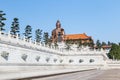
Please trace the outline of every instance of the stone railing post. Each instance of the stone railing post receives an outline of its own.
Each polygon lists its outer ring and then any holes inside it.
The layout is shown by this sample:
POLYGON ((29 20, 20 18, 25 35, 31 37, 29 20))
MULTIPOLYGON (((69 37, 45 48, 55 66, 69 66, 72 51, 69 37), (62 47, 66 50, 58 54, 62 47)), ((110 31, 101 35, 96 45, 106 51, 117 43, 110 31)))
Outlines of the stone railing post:
POLYGON ((4 34, 4 32, 0 31, 0 35, 4 34))
POLYGON ((10 40, 11 37, 10 30, 8 33, 8 37, 10 40))
POLYGON ((46 47, 44 42, 43 45, 45 47, 46 47))
POLYGON ((2 32, 0 30, 0 36, 2 32))
POLYGON ((35 41, 34 39, 35 45, 37 45, 36 39, 35 41))
POLYGON ((26 39, 24 35, 23 40, 25 43, 26 41, 26 39))
POLYGON ((30 37, 29 41, 30 45, 32 43, 32 39, 30 37))
POLYGON ((51 50, 52 49, 52 45, 50 45, 51 50))
POLYGON ((17 41, 19 38, 19 34, 17 32, 16 37, 17 41))
POLYGON ((39 43, 40 47, 41 45, 41 40, 39 43))

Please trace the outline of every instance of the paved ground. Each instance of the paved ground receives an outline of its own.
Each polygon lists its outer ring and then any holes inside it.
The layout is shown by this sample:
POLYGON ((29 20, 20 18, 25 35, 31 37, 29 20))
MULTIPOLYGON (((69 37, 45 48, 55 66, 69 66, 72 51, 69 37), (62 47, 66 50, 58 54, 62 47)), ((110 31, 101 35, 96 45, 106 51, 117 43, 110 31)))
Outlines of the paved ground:
POLYGON ((117 70, 109 70, 103 71, 105 72, 101 74, 94 77, 95 78, 87 79, 90 80, 120 80, 120 70, 116 69, 117 70))
POLYGON ((98 70, 86 71, 74 73, 66 74, 52 76, 44 78, 38 78, 40 77, 31 79, 25 79, 28 80, 120 80, 120 70, 116 69, 112 70, 98 70))

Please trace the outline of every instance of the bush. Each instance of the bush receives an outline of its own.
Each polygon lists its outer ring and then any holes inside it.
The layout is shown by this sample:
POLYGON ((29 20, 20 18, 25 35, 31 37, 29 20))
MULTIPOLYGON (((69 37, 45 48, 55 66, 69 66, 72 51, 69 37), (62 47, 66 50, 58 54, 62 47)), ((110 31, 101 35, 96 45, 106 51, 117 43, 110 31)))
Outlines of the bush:
POLYGON ((114 44, 113 43, 110 51, 108 54, 108 57, 111 59, 120 60, 120 45, 114 44))

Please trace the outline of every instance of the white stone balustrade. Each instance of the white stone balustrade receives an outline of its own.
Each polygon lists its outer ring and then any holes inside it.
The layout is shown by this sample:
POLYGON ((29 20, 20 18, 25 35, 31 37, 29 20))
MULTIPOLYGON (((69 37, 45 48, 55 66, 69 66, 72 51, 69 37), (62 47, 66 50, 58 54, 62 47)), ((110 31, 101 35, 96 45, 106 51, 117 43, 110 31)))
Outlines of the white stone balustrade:
MULTIPOLYGON (((53 43, 51 47, 45 46, 45 44, 37 43, 31 39, 28 41, 26 41, 25 36, 22 40, 17 34, 17 37, 15 38, 11 37, 10 32, 8 35, 4 34, 0 34, 0 54, 1 54, 5 51, 7 51, 9 53, 8 58, 8 60, 5 60, 1 55, 0 62, 3 63, 13 63, 17 65, 18 64, 26 64, 31 65, 29 64, 40 65, 48 65, 46 64, 51 65, 98 65, 100 66, 104 64, 104 60, 103 58, 107 59, 107 56, 104 55, 106 55, 106 51, 102 50, 98 51, 94 49, 95 50, 90 50, 89 47, 85 47, 85 49, 83 46, 81 50, 65 50, 64 47, 65 49, 65 45, 64 43, 60 44, 59 45, 58 49, 55 49, 54 45, 53 43), (36 57, 38 56, 40 57, 39 61, 37 58, 38 61, 36 61, 36 57), (92 63, 90 63, 91 58, 93 60, 95 61, 92 63), (23 55, 25 60, 24 60, 20 57, 23 55), (84 60, 82 61, 84 62, 79 62, 80 59, 84 60), (46 58, 48 58, 50 59, 46 61, 46 58), (71 61, 73 62, 68 62, 71 61)), ((76 47, 74 44, 74 48, 76 47)))
MULTIPOLYGON (((39 46, 41 46, 41 42, 40 45, 38 45, 37 44, 35 40, 33 44, 31 38, 28 43, 28 40, 27 42, 24 36, 23 40, 21 39, 19 39, 18 34, 16 38, 12 38, 10 34, 10 33, 9 31, 8 35, 3 34, 5 35, 0 34, 1 35, 0 39, 1 37, 1 41, 9 42, 9 43, 13 44, 17 44, 21 45, 25 47, 38 48, 39 49, 39 46), (35 44, 34 45, 34 43, 35 43, 35 44)), ((60 51, 56 50, 58 51, 54 50, 51 50, 51 48, 45 47, 45 44, 43 44, 42 47, 40 47, 41 48, 44 50, 49 51, 54 51, 58 53, 60 53, 60 51)))

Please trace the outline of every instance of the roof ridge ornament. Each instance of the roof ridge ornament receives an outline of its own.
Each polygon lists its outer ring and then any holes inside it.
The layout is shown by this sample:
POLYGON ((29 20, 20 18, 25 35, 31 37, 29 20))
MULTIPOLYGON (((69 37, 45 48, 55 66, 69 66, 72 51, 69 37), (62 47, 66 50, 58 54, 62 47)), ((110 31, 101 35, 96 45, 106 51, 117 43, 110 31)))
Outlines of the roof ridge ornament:
POLYGON ((61 28, 61 24, 59 20, 57 20, 56 24, 56 28, 61 28))

